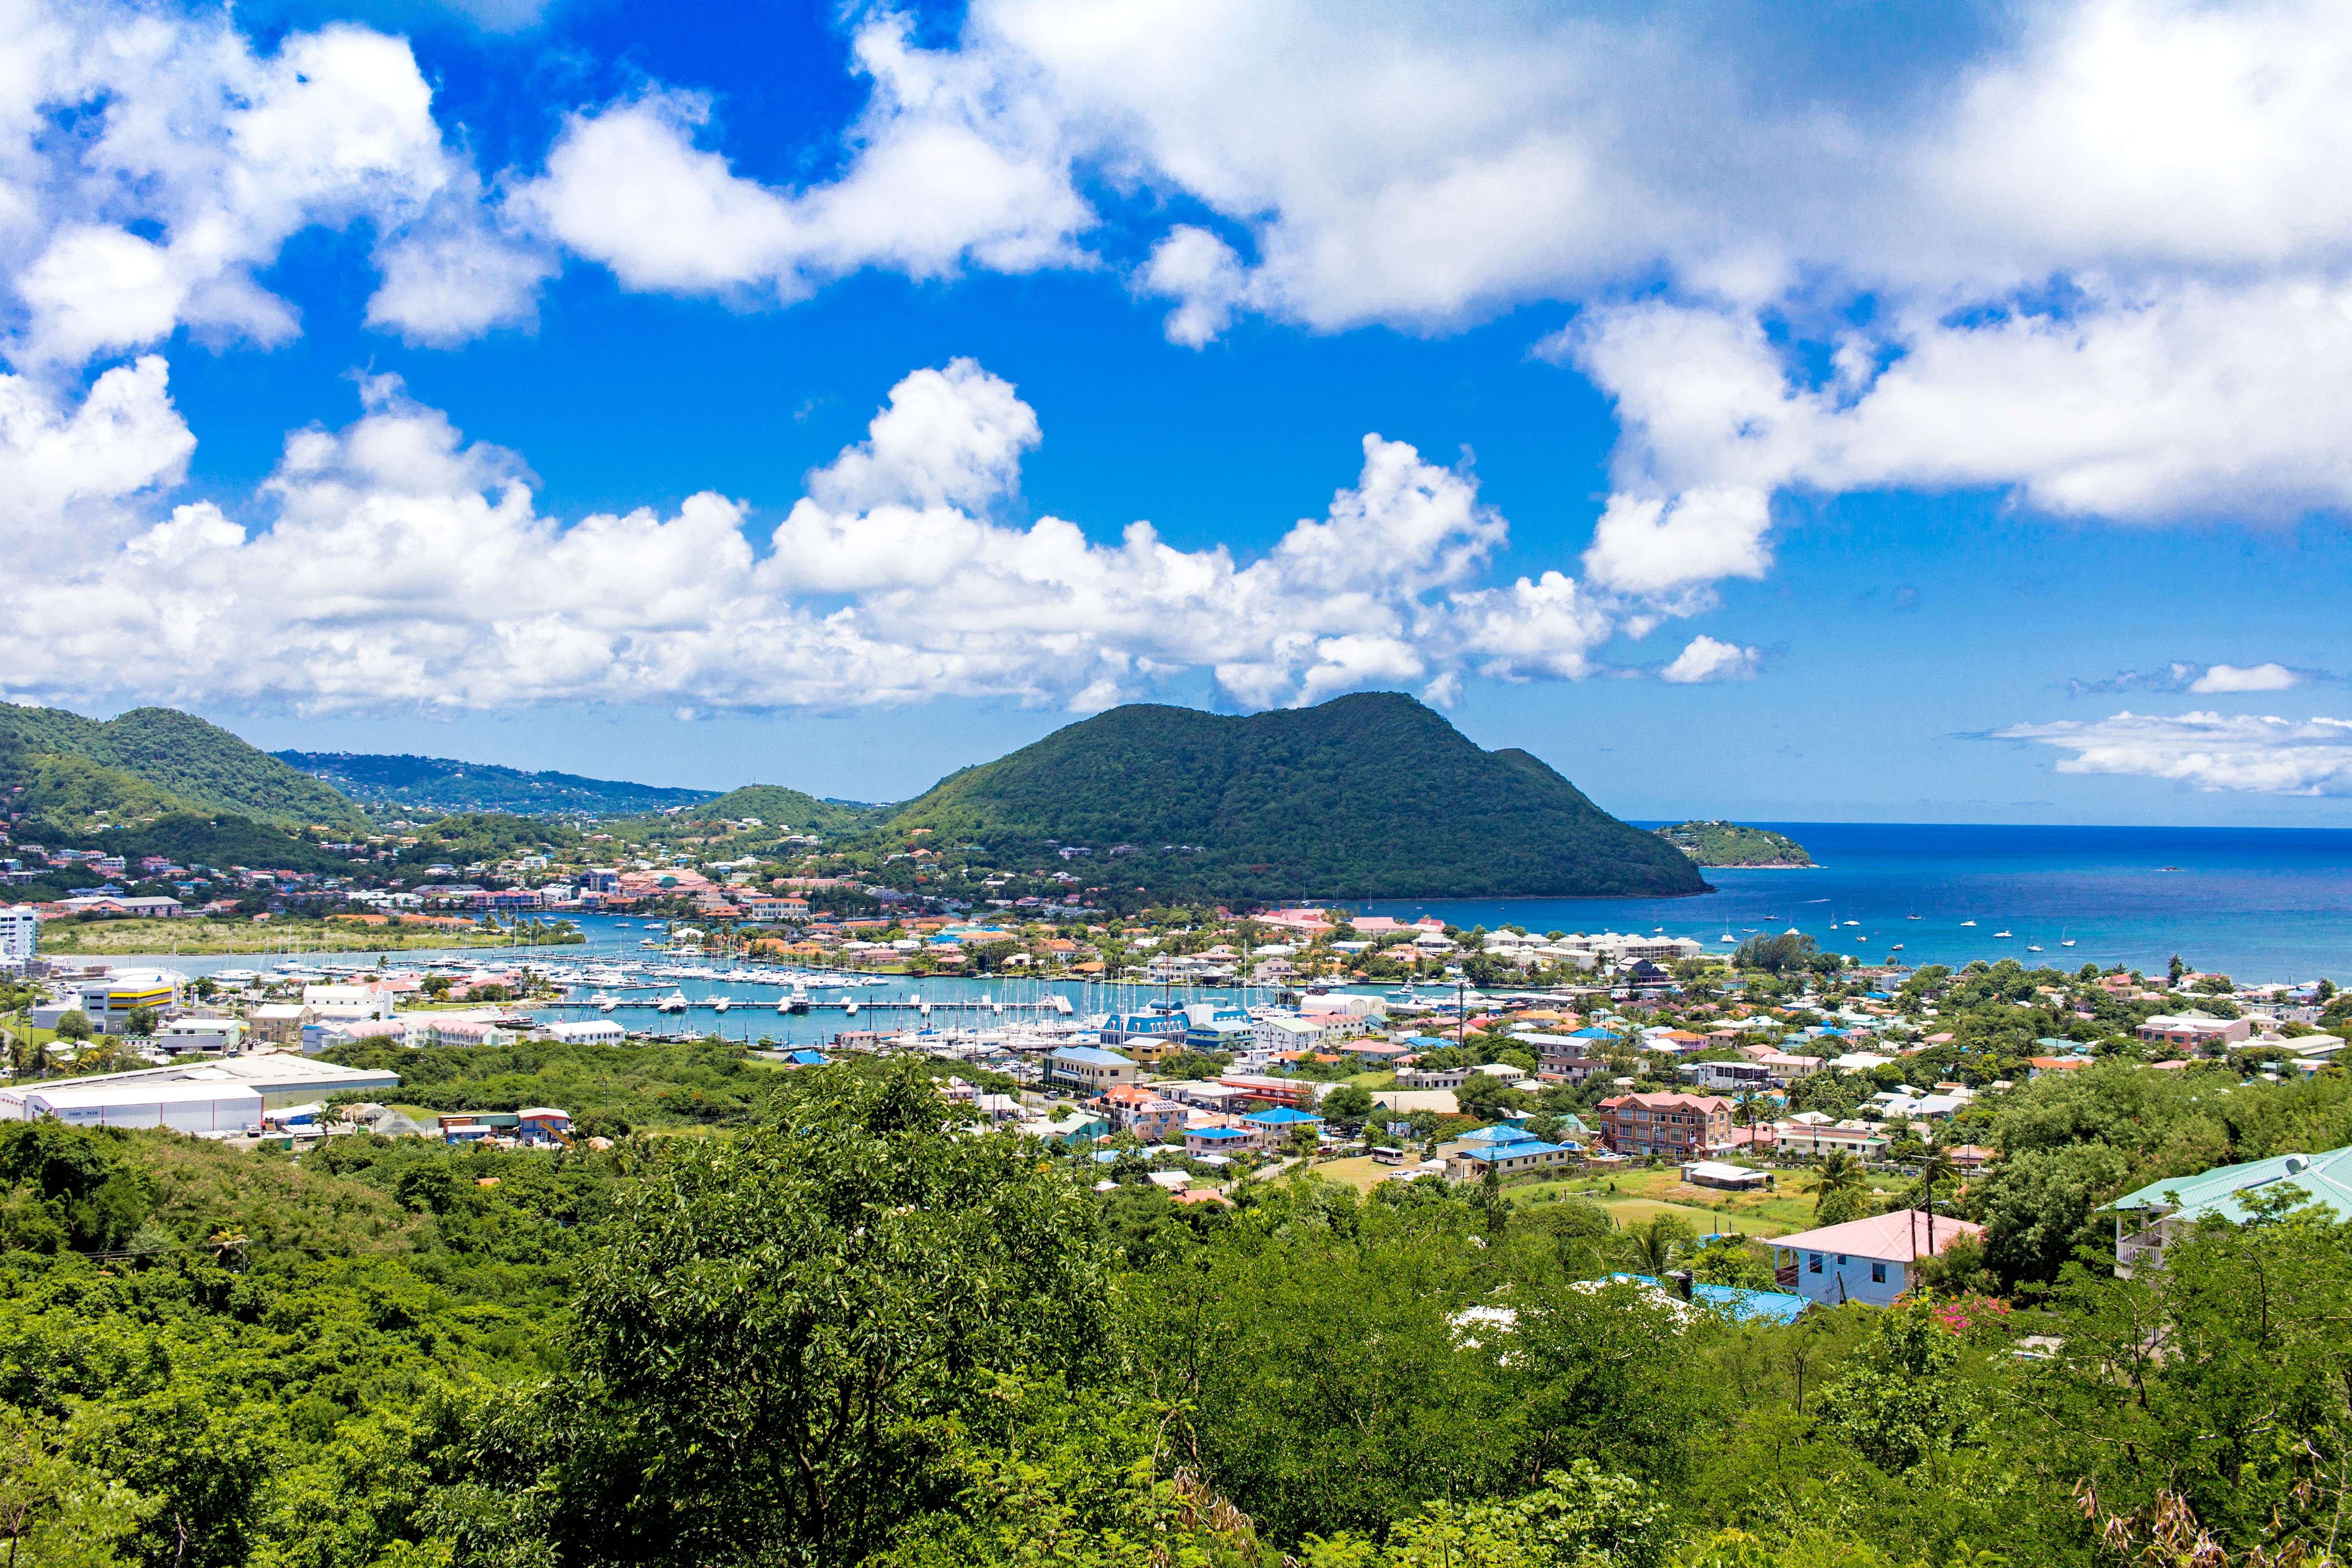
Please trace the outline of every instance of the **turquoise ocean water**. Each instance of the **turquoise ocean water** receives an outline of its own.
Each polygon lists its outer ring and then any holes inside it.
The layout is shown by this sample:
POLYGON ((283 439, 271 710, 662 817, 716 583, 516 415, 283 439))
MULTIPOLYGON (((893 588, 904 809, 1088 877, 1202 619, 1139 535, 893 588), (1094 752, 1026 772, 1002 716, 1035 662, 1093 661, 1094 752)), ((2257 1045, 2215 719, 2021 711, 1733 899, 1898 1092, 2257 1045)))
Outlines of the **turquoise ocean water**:
POLYGON ((1664 931, 1725 947, 1720 936, 1795 928, 1838 950, 1882 958, 1901 942, 1900 962, 1954 963, 2007 956, 2074 968, 2086 962, 2160 969, 2174 952, 2199 968, 2252 981, 2352 979, 2352 829, 2252 829, 1762 823, 1803 843, 1819 865, 1811 870, 1709 870, 1716 892, 1688 899, 1371 901, 1361 911, 1401 916, 1437 915, 1459 926, 1516 924, 1536 931, 1664 931))

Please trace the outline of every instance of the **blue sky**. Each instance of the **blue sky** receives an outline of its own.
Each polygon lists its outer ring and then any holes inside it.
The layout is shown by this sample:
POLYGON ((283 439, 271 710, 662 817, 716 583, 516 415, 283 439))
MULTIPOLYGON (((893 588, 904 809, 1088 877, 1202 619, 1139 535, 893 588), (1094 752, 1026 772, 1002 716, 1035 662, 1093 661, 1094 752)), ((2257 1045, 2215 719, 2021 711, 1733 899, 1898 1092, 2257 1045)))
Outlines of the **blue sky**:
POLYGON ((1624 816, 2340 825, 2352 781, 2345 508, 2352 502, 2352 25, 2328 5, 1669 6, 1328 7, 997 0, 947 11, 423 0, 412 5, 34 7, 0 48, 34 109, 0 121, 0 535, 11 547, 0 694, 104 713, 146 700, 193 708, 268 746, 415 752, 717 788, 749 778, 890 799, 1118 700, 1170 700, 1241 712, 1372 687, 1423 694, 1482 744, 1527 746, 1624 816))

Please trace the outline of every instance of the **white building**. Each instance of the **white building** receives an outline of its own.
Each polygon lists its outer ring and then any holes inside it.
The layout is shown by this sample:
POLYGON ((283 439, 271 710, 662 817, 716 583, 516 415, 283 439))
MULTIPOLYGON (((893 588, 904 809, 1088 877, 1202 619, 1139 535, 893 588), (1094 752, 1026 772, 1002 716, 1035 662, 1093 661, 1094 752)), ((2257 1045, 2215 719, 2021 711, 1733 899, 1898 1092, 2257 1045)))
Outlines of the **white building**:
POLYGON ((102 978, 84 981, 79 989, 80 1007, 94 1028, 103 1033, 119 1035, 126 1030, 131 1013, 142 1008, 162 1009, 178 1005, 180 976, 168 971, 110 971, 102 978))
POLYGON ((608 1019, 561 1022, 546 1026, 541 1032, 551 1038, 572 1044, 619 1045, 625 1042, 626 1033, 623 1026, 608 1019))
POLYGON ((302 1003, 316 1022, 341 1025, 391 1019, 394 1007, 394 994, 389 987, 371 984, 307 984, 303 991, 302 1003))
POLYGON ((30 904, 0 908, 0 973, 25 973, 36 956, 38 930, 38 915, 30 904))
POLYGON ((1356 1032, 1353 1018, 1345 1014, 1335 1013, 1299 1016, 1269 1014, 1254 1020, 1251 1045, 1252 1065, 1262 1065, 1279 1053, 1318 1050, 1325 1044, 1356 1032))

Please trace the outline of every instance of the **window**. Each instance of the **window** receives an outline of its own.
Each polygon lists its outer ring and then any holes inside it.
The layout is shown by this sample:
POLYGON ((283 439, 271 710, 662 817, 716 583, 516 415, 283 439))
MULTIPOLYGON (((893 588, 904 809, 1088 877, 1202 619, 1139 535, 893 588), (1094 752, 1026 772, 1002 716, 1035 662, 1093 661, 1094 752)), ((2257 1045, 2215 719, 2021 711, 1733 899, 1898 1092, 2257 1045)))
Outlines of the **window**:
POLYGON ((1823 1265, 1822 1254, 1812 1252, 1809 1257, 1808 1268, 1810 1272, 1817 1274, 1822 1272, 1823 1265))
POLYGON ((1849 1260, 1847 1255, 1838 1255, 1836 1261, 1840 1266, 1843 1266, 1847 1264, 1849 1260))
POLYGON ((1882 1261, 1874 1261, 1871 1265, 1871 1281, 1875 1284, 1885 1284, 1887 1280, 1887 1265, 1882 1261))

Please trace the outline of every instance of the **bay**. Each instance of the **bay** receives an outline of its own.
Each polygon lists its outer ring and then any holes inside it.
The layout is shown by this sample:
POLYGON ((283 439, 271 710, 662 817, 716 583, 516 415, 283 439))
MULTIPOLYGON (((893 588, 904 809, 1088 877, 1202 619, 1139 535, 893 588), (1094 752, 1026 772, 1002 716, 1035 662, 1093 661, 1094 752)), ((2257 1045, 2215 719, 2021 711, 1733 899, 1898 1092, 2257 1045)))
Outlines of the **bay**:
POLYGON ((1682 899, 1373 900, 1350 906, 1361 912, 1415 919, 1433 914, 1459 926, 1517 924, 1537 931, 1666 931, 1730 952, 1722 937, 1797 929, 1835 951, 1916 964, 2013 959, 2073 970, 2086 963, 2160 971, 2176 952, 2193 967, 2251 982, 2352 978, 2352 830, 1801 823, 1758 823, 1802 843, 1818 864, 1813 869, 1707 869, 1715 892, 1682 899))

